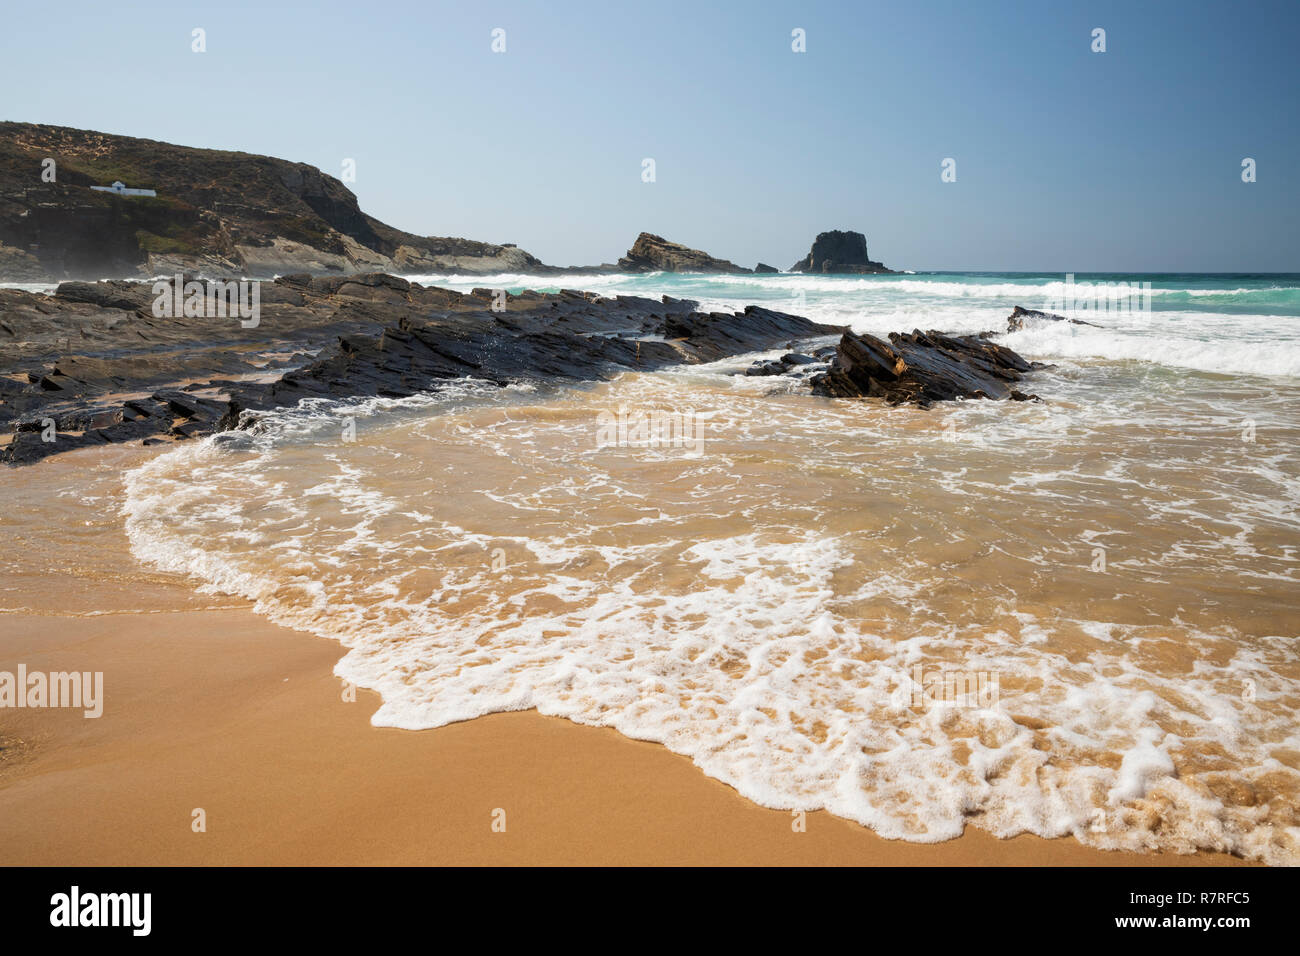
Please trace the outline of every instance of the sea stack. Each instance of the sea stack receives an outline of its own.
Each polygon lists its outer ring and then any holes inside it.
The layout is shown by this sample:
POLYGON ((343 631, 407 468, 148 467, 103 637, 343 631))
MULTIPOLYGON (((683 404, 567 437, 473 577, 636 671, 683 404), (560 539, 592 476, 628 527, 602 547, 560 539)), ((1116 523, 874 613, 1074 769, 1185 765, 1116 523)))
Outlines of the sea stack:
POLYGON ((879 262, 870 260, 865 236, 861 232, 833 230, 821 233, 817 236, 808 255, 791 266, 790 272, 837 274, 889 274, 894 272, 879 262))

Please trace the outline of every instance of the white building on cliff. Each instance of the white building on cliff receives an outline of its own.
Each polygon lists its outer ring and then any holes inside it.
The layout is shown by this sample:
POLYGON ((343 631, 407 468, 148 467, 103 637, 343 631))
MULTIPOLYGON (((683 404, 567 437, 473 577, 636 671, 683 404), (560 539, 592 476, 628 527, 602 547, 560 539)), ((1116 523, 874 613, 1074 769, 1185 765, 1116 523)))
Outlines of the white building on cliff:
POLYGON ((90 186, 92 190, 109 192, 116 195, 129 196, 139 196, 156 197, 156 191, 151 189, 128 188, 120 181, 116 181, 110 186, 90 186))

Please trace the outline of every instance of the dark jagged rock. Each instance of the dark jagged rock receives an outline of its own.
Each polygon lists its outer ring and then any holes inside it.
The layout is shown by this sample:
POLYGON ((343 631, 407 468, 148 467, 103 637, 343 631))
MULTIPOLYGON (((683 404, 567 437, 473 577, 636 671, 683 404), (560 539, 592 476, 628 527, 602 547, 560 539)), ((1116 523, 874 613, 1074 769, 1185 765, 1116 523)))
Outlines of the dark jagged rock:
POLYGON ((627 272, 649 272, 653 271, 746 274, 753 271, 726 260, 718 259, 704 252, 675 243, 649 233, 641 232, 626 255, 617 263, 620 269, 627 272))
POLYGON ((1093 323, 1041 311, 1025 309, 1020 306, 1015 306, 1013 312, 1008 318, 1007 332, 1014 332, 1024 329, 1028 323, 1039 322, 1066 322, 1072 324, 1098 327, 1093 323))
POLYGON ((761 262, 756 265, 754 272, 756 274, 778 274, 780 270, 761 262))
POLYGON ((982 336, 953 336, 938 332, 917 330, 909 334, 891 333, 887 342, 869 334, 846 332, 837 347, 836 356, 827 372, 812 381, 815 393, 832 397, 880 397, 890 404, 914 403, 926 408, 934 402, 968 398, 1028 400, 1037 398, 1014 387, 1029 372, 1046 366, 1029 362, 1010 349, 982 336))
POLYGON ((789 271, 796 272, 834 274, 887 274, 893 272, 881 263, 870 260, 865 236, 860 232, 833 230, 821 233, 817 236, 808 255, 791 266, 789 271))
MULTIPOLYGON (((775 360, 757 360, 743 373, 747 376, 788 376, 796 378, 806 378, 814 374, 824 373, 828 368, 829 354, 821 358, 801 353, 788 353, 775 360)), ((835 351, 832 346, 831 355, 835 351)))
POLYGON ((389 275, 312 277, 298 274, 261 284, 261 322, 252 329, 231 318, 154 317, 152 283, 66 283, 50 296, 0 289, 0 427, 13 435, 0 449, 0 460, 17 465, 76 448, 118 441, 184 440, 256 423, 259 411, 298 403, 301 398, 402 397, 439 388, 444 381, 469 377, 496 383, 596 380, 625 370, 652 370, 674 364, 715 361, 735 354, 789 347, 789 343, 840 331, 797 316, 752 306, 740 313, 700 313, 692 300, 622 296, 607 298, 578 290, 498 296, 486 289, 467 294, 423 286, 389 275))

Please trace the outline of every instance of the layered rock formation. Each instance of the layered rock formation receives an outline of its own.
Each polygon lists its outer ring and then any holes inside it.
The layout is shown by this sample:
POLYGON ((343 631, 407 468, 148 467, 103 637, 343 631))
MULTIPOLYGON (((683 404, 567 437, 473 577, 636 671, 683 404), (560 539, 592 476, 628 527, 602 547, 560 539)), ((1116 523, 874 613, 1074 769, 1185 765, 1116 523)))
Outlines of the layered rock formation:
POLYGON ((141 139, 59 127, 0 122, 0 281, 171 274, 179 270, 260 276, 297 271, 344 274, 378 271, 488 273, 542 271, 546 266, 516 246, 413 235, 389 226, 361 212, 355 196, 342 182, 309 165, 245 153, 183 147, 141 139), (157 197, 120 196, 88 188, 115 182, 155 189, 157 197), (54 160, 54 183, 43 178, 47 158, 54 160))
POLYGON ((739 313, 700 313, 693 301, 619 296, 610 300, 580 292, 506 294, 482 288, 469 294, 419 286, 393 276, 313 277, 299 273, 260 284, 260 316, 254 328, 235 318, 155 317, 153 284, 133 282, 65 283, 51 296, 0 289, 0 430, 0 460, 17 465, 73 448, 123 441, 183 440, 249 423, 241 411, 291 405, 306 397, 405 396, 438 388, 442 381, 467 377, 499 383, 596 379, 626 370, 652 370, 673 364, 714 361, 735 354, 793 345, 794 341, 840 331, 803 318, 752 306, 739 313))
POLYGON ((987 335, 955 336, 933 331, 916 331, 909 334, 891 333, 887 342, 869 334, 845 332, 827 372, 812 379, 814 392, 831 397, 879 397, 891 405, 913 403, 926 408, 936 402, 967 398, 1029 400, 1038 398, 1014 387, 1027 373, 1047 366, 1027 361, 1011 349, 990 341, 987 335))
POLYGON ((626 272, 651 272, 655 271, 709 273, 748 274, 754 271, 725 260, 718 259, 702 251, 690 248, 643 231, 637 238, 630 250, 617 264, 618 270, 626 272))
POLYGON ((794 272, 837 274, 885 274, 894 272, 880 263, 869 259, 865 235, 857 232, 833 230, 821 233, 817 236, 808 255, 791 266, 789 271, 794 272))
POLYGON ((469 294, 422 286, 384 273, 331 278, 297 274, 258 284, 259 316, 251 323, 233 315, 159 315, 158 302, 174 296, 173 284, 123 281, 62 283, 53 296, 0 288, 0 433, 0 461, 22 465, 65 450, 121 441, 177 441, 251 425, 260 410, 296 405, 302 398, 401 397, 438 389, 446 381, 469 377, 495 383, 596 380, 626 370, 644 371, 796 345, 842 332, 840 343, 754 363, 744 374, 789 376, 827 397, 880 397, 889 403, 929 404, 959 398, 1030 399, 1015 386, 1038 366, 982 335, 962 337, 935 332, 893 333, 887 341, 752 305, 739 312, 699 312, 694 301, 563 291, 555 294, 477 289, 469 294))

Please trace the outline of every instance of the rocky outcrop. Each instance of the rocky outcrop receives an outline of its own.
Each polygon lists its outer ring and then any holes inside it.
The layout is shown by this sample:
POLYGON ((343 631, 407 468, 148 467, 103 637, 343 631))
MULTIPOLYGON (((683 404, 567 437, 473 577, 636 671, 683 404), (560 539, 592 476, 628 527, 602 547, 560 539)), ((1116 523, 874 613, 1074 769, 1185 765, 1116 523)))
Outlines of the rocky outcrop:
POLYGON ((481 288, 467 294, 423 286, 386 274, 320 277, 297 273, 259 284, 260 318, 253 328, 232 317, 155 317, 153 284, 136 282, 67 282, 52 296, 0 289, 0 431, 0 460, 18 465, 71 449, 113 442, 186 440, 249 423, 258 410, 294 404, 304 397, 408 396, 466 376, 493 382, 594 380, 626 370, 650 370, 674 364, 716 361, 736 354, 791 346, 797 341, 840 331, 804 318, 754 306, 737 313, 700 312, 695 301, 602 296, 581 292, 503 294, 481 288))
POLYGON ((878 397, 893 405, 911 402, 926 408, 936 402, 967 398, 1028 400, 1038 398, 1015 387, 1027 373, 1047 366, 1027 361, 1012 350, 989 340, 985 335, 953 336, 938 332, 917 330, 910 334, 890 333, 888 342, 868 334, 845 332, 827 373, 812 380, 815 393, 832 397, 878 397))
POLYGON ((23 281, 39 271, 38 279, 172 274, 179 269, 213 275, 267 276, 297 271, 342 274, 381 271, 417 273, 450 272, 481 274, 547 270, 538 259, 512 245, 497 245, 456 238, 423 237, 397 230, 363 213, 354 194, 339 180, 310 165, 239 152, 190 148, 123 136, 51 126, 0 122, 0 281, 23 281), (156 190, 156 197, 121 196, 89 189, 115 181, 156 190), (52 158, 54 182, 42 176, 52 158))
POLYGON ((0 243, 0 277, 9 282, 41 282, 46 281, 51 278, 39 259, 22 249, 0 243))
POLYGON ((882 264, 869 259, 866 238, 862 233, 835 230, 821 233, 817 236, 808 255, 791 266, 790 272, 837 274, 886 274, 894 272, 882 264))
POLYGON ((1098 327, 1093 323, 1041 311, 1026 309, 1017 305, 1008 319, 1007 332, 1020 331, 1038 324, 1042 324, 1054 322, 1065 322, 1071 324, 1098 327))
POLYGON ((761 262, 756 265, 754 270, 755 274, 778 274, 780 270, 761 262))
POLYGON ((809 353, 790 352, 775 360, 756 360, 743 372, 748 377, 769 376, 783 376, 798 379, 811 380, 813 376, 826 373, 837 351, 837 346, 824 346, 809 353))
POLYGON ((643 232, 637 238, 630 250, 618 263, 619 270, 627 272, 654 272, 652 271, 739 274, 747 274, 753 271, 726 260, 718 259, 704 252, 671 242, 659 236, 643 232))

